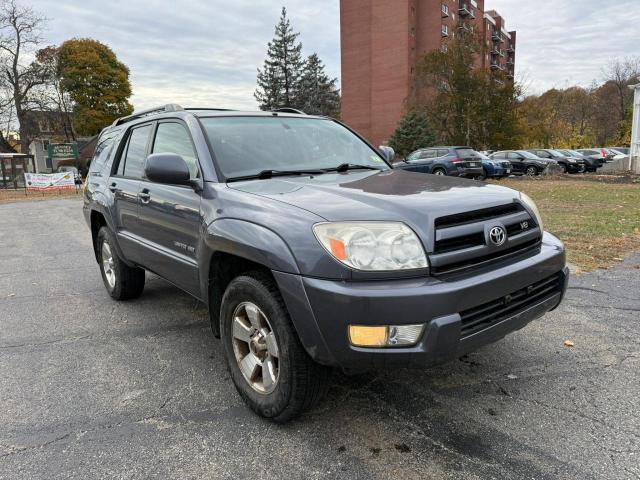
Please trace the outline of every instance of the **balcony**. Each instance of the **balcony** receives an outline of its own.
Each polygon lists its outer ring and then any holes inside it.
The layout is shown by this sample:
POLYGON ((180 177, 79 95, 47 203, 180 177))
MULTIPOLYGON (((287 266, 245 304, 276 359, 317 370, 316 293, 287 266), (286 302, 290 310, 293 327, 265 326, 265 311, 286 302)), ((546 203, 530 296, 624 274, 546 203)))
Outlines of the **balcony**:
POLYGON ((501 70, 502 68, 498 61, 491 61, 491 65, 490 66, 491 70, 501 70))
POLYGON ((472 31, 472 27, 467 24, 466 22, 462 22, 458 27, 459 30, 464 33, 468 33, 472 31))
POLYGON ((500 49, 496 46, 494 46, 491 51, 491 54, 494 55, 499 55, 500 53, 500 49))
POLYGON ((507 65, 512 67, 513 65, 514 67, 514 60, 513 58, 509 58, 507 61, 507 65))
POLYGON ((466 2, 461 2, 459 8, 459 15, 462 17, 469 17, 473 15, 473 10, 471 6, 466 2))
POLYGON ((515 53, 515 48, 513 44, 509 44, 509 45, 507 49, 508 52, 511 53, 515 53))
POLYGON ((497 31, 493 31, 492 34, 492 40, 495 42, 499 42, 501 41, 501 37, 499 33, 497 31))

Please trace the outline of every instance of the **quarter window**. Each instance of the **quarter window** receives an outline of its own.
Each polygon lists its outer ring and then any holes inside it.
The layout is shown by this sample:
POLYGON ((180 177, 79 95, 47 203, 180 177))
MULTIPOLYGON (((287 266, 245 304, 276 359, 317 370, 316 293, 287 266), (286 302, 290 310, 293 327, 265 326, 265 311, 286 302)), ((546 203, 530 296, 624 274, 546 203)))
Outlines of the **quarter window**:
POLYGON ((146 125, 132 130, 127 143, 126 153, 123 159, 121 159, 118 169, 118 173, 127 177, 138 178, 142 178, 144 171, 144 165, 146 158, 147 145, 152 125, 146 125))
POLYGON ((189 169, 191 178, 194 179, 199 177, 199 172, 197 159, 190 136, 186 128, 180 123, 171 122, 169 123, 160 123, 158 126, 153 148, 153 153, 171 153, 179 155, 185 160, 189 169))

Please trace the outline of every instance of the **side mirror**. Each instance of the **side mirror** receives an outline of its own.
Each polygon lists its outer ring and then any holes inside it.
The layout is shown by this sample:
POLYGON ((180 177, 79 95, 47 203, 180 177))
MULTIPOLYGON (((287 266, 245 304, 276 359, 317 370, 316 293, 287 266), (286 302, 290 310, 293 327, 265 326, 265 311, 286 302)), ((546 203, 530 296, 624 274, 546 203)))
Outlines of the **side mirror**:
POLYGON ((157 183, 177 185, 190 185, 190 171, 185 161, 180 155, 169 153, 156 153, 148 156, 145 167, 145 174, 148 179, 157 183))
POLYGON ((394 149, 388 146, 379 146, 379 151, 382 155, 387 161, 387 162, 392 163, 392 162, 395 157, 395 153, 394 149))

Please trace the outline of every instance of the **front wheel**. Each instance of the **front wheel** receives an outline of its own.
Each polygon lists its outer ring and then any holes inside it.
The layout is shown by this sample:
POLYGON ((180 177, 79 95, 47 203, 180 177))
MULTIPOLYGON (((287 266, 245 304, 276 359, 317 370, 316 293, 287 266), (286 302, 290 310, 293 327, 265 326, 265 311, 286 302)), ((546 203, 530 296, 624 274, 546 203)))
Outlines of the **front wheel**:
POLYGON ((433 170, 433 174, 435 175, 442 176, 446 176, 446 172, 444 169, 440 168, 437 168, 433 170))
POLYGON ((477 180, 479 180, 483 181, 487 179, 489 175, 488 174, 487 170, 484 167, 482 170, 482 174, 477 177, 477 180))
POLYGON ((279 291, 272 278, 263 272, 255 272, 235 278, 227 288, 222 301, 221 314, 221 336, 224 346, 226 361, 233 381, 241 397, 256 414, 279 422, 286 422, 312 407, 323 397, 329 387, 330 369, 316 363, 307 355, 296 334, 279 291))
POLYGON ((525 174, 528 176, 532 177, 538 175, 538 169, 534 166, 528 166, 526 169, 525 174))

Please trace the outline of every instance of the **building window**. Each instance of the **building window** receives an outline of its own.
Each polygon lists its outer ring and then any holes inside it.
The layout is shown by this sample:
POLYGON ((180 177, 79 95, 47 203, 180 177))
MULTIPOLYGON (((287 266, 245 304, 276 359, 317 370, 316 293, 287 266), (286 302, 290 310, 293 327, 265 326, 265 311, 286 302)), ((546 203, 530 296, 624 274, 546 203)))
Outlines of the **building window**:
POLYGON ((442 36, 448 36, 449 34, 449 30, 447 25, 442 25, 442 36))
POLYGON ((448 17, 449 15, 449 9, 448 5, 442 4, 442 16, 444 17, 448 17))
POLYGON ((411 16, 414 17, 416 16, 416 9, 415 7, 411 7, 411 16))
POLYGON ((415 37, 416 35, 416 30, 413 26, 410 31, 410 33, 411 37, 415 37))

